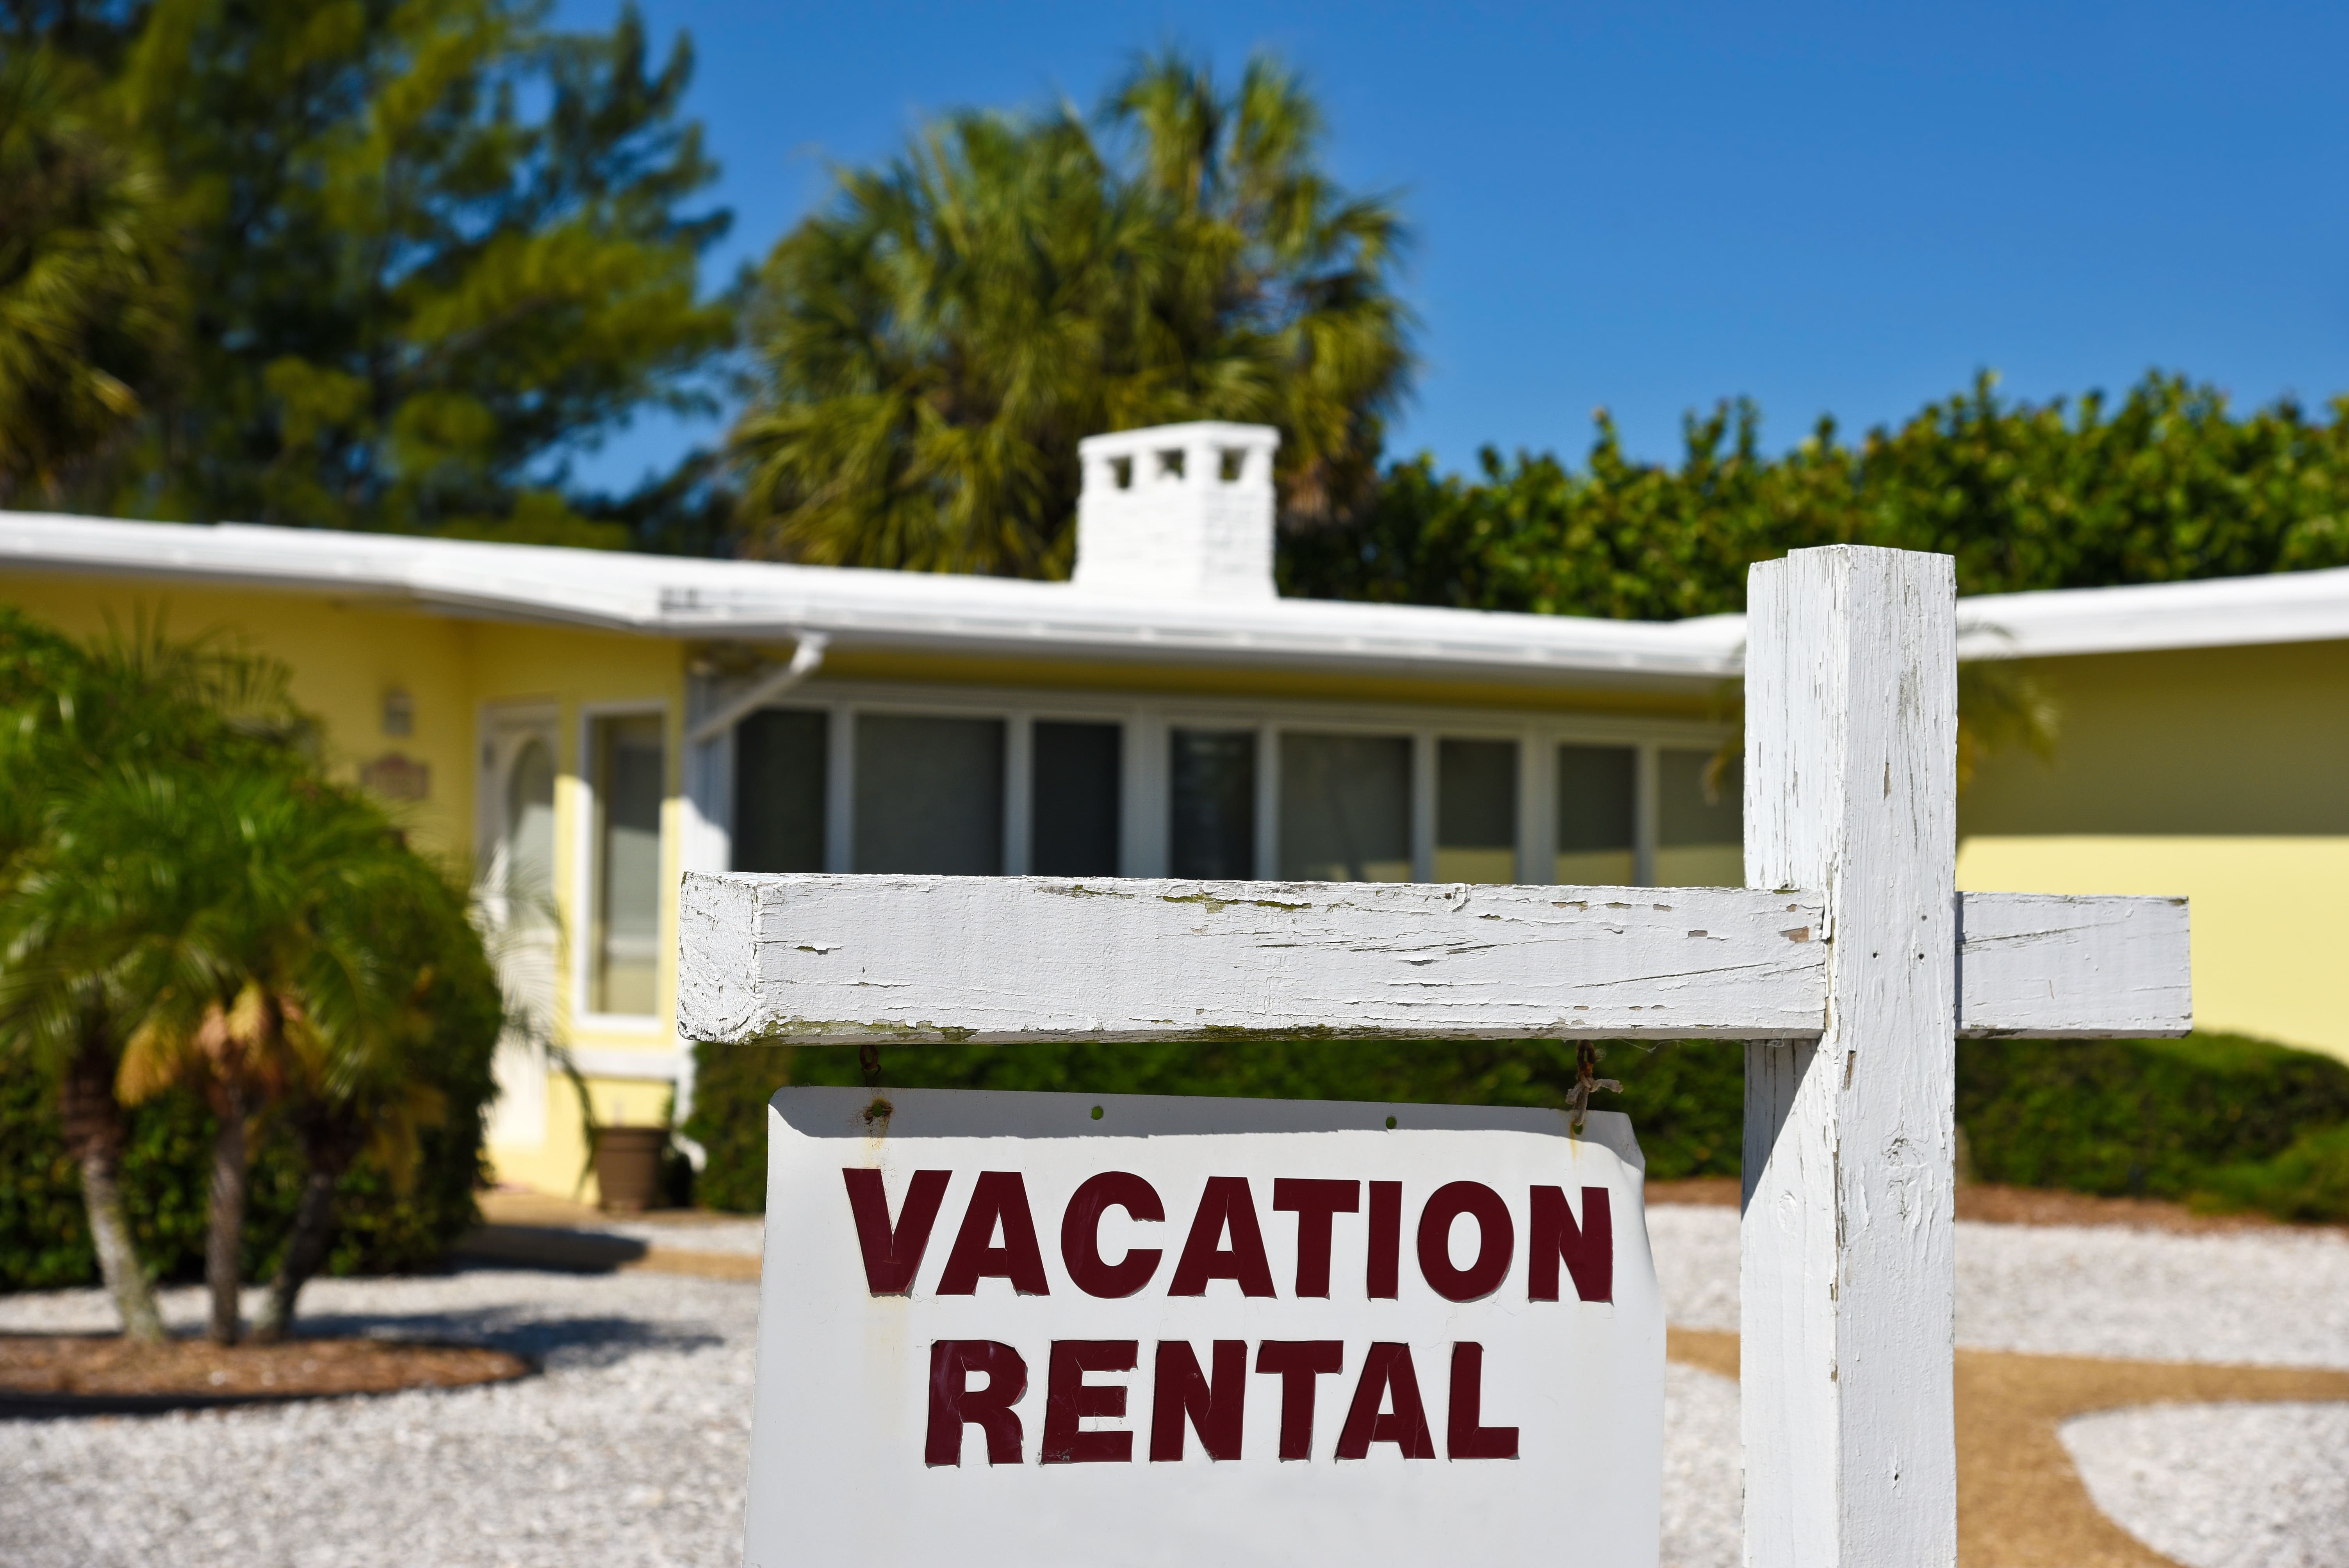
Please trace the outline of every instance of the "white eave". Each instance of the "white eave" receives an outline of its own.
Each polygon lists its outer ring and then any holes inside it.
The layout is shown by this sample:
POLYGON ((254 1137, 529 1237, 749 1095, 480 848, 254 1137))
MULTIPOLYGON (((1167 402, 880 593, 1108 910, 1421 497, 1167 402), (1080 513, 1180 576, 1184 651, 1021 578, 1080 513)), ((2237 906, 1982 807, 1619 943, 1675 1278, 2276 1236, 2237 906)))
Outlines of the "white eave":
MULTIPOLYGON (((1056 583, 696 559, 246 525, 163 524, 0 511, 0 568, 309 592, 404 603, 452 615, 615 630, 657 636, 764 641, 821 632, 838 648, 921 649, 995 657, 1038 657, 1409 674, 1435 678, 1685 686, 1734 676, 1742 661, 1744 622, 1737 614, 1656 623, 1307 600, 1230 603, 1114 597, 1056 583)), ((2249 578, 1980 597, 1960 606, 1963 656, 2017 657, 2349 638, 2349 569, 2249 578)))

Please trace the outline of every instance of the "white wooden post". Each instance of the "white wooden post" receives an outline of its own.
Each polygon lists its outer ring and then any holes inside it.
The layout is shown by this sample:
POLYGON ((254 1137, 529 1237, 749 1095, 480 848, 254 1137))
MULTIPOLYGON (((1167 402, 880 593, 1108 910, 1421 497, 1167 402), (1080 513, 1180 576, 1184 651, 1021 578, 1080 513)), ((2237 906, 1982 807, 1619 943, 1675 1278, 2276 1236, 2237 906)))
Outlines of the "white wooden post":
POLYGON ((1818 890, 1827 939, 1826 1030, 1815 1043, 1750 1042, 1746 1048, 1741 1336, 1745 1498, 1744 1561, 1754 1568, 1889 1563, 1932 1568, 1956 1562, 1956 1496, 1953 1404, 1955 965, 1954 824, 1956 706, 1953 562, 1947 557, 1841 545, 1755 566, 1749 587, 1745 861, 1749 886, 1818 890))

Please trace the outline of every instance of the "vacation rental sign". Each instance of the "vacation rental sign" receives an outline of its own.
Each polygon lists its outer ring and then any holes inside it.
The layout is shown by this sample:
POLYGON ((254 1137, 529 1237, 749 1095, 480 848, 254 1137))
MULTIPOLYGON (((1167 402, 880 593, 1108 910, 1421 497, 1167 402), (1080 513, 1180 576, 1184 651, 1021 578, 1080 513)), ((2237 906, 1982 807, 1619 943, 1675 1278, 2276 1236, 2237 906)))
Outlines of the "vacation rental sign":
POLYGON ((1642 1217, 1640 1159, 1626 1118, 1593 1111, 1577 1136, 1562 1113, 1449 1107, 791 1088, 774 1097, 745 1562, 754 1568, 848 1562, 1056 1564, 1244 1563, 1654 1564, 1657 1556, 1665 1330, 1642 1217))

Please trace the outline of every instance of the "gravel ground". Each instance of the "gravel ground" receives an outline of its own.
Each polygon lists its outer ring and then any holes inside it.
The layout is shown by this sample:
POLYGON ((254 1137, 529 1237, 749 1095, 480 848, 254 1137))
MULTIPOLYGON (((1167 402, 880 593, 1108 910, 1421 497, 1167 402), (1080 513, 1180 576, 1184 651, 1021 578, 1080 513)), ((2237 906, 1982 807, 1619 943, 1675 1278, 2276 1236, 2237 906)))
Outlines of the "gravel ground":
MULTIPOLYGON (((364 1568, 376 1563, 463 1565, 727 1564, 740 1560, 756 1285, 642 1274, 585 1277, 481 1269, 429 1280, 318 1282, 304 1297, 312 1331, 469 1338, 543 1358, 545 1376, 502 1387, 150 1418, 0 1423, 0 1562, 22 1568, 88 1564, 242 1564, 253 1568, 364 1568)), ((0 1326, 21 1329, 109 1326, 105 1301, 92 1292, 0 1300, 0 1326)), ((199 1294, 174 1290, 167 1300, 175 1323, 200 1322, 199 1294)))
MULTIPOLYGON (((2349 1368, 2349 1237, 2336 1231, 2180 1234, 2109 1228, 1958 1224, 1958 1340, 1966 1346, 2033 1353, 2216 1363, 2349 1368)), ((1738 1214, 1729 1208, 1672 1206, 1651 1209, 1647 1216, 1670 1321, 1683 1326, 1736 1331, 1738 1214)))
MULTIPOLYGON (((255 1410, 135 1419, 0 1423, 0 1562, 17 1566, 242 1563, 259 1568, 426 1562, 453 1565, 732 1563, 738 1561, 756 1286, 643 1273, 586 1277, 482 1269, 427 1280, 319 1282, 305 1298, 316 1331, 465 1338, 541 1357, 547 1374, 512 1386, 255 1410)), ((1966 1345, 2053 1353, 2349 1367, 2349 1241, 2295 1233, 2208 1236, 1971 1225, 1960 1227, 1960 1333, 1966 1345)), ((2078 1420, 2065 1430, 2100 1505, 2144 1538, 2198 1568, 2287 1568, 2349 1563, 2349 1413, 2333 1407, 2252 1406, 2124 1411, 2078 1420)), ((1737 1562, 1736 1391, 1727 1380, 1677 1366, 1668 1371, 1663 1563, 1669 1568, 1727 1568, 1737 1562)), ((1735 1328, 1737 1215, 1728 1210, 1673 1206, 1649 1214, 1670 1317, 1693 1327, 1735 1328)), ((102 1295, 71 1291, 0 1299, 0 1329, 110 1328, 102 1295)), ((754 1252, 757 1222, 689 1228, 655 1222, 608 1227, 659 1246, 754 1252)), ((202 1305, 193 1290, 169 1293, 170 1315, 192 1326, 202 1305)))
POLYGON ((2065 1424, 2061 1435, 2097 1506, 2156 1549, 2192 1568, 2340 1568, 2349 1562, 2349 1405, 2162 1405, 2080 1418, 2065 1424))
POLYGON ((1739 1467, 1739 1408, 1737 1386, 1731 1380, 1690 1367, 1668 1363, 1665 1382, 1666 1411, 1660 1568, 1736 1568, 1741 1562, 1742 1498, 1739 1467))

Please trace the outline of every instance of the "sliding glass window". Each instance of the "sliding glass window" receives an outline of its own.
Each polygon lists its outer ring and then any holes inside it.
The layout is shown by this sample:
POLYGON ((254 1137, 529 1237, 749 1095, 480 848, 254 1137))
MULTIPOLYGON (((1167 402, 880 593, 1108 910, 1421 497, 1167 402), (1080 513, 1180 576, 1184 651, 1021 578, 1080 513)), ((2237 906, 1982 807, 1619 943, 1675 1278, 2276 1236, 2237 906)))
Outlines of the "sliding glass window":
POLYGON ((1408 882, 1412 878, 1411 808, 1411 743, 1409 738, 1289 732, 1280 736, 1279 875, 1286 880, 1408 882))
POLYGON ((1636 817, 1637 757, 1633 748, 1572 744, 1559 746, 1557 756, 1555 881, 1561 884, 1628 885, 1636 877, 1636 817))
POLYGON ((1742 816, 1742 765, 1735 754, 1717 759, 1714 752, 1692 749, 1665 749, 1659 754, 1656 882, 1662 886, 1743 886, 1742 816))
POLYGON ((1001 719, 864 713, 856 718, 854 869, 857 872, 996 876, 1003 872, 1005 722, 1001 719))
POLYGON ((1169 731, 1169 873, 1177 878, 1248 879, 1255 873, 1257 735, 1251 730, 1219 730, 1176 727, 1169 731))
POLYGON ((1448 739, 1438 741, 1436 832, 1433 874, 1438 882, 1506 883, 1516 882, 1518 750, 1515 741, 1448 739))
POLYGON ((650 715, 593 718, 589 723, 590 779, 594 805, 593 928, 589 935, 589 1012, 643 1016, 656 1012, 661 869, 661 815, 665 785, 664 720, 650 715))
POLYGON ((809 872, 825 869, 829 716, 821 710, 769 708, 752 714, 735 731, 734 826, 730 865, 737 872, 809 872))
POLYGON ((1120 866, 1123 727, 1117 724, 1038 720, 1031 727, 1031 776, 1030 869, 1033 874, 1059 876, 1116 876, 1120 866))

